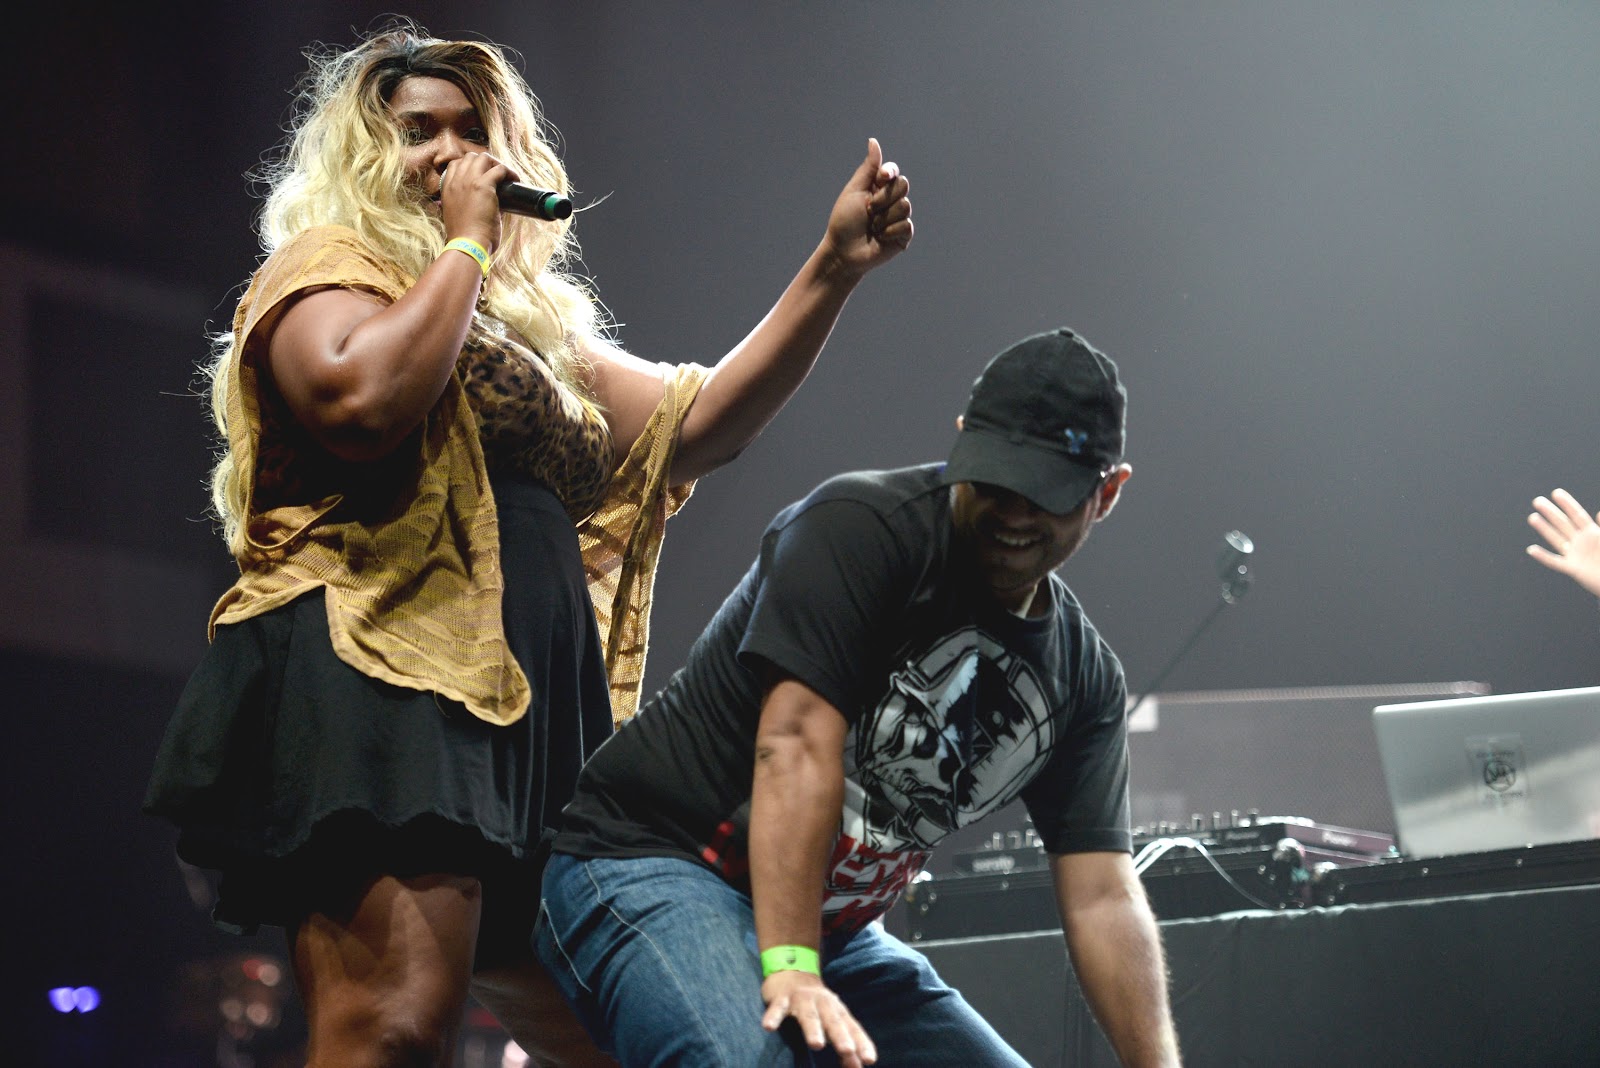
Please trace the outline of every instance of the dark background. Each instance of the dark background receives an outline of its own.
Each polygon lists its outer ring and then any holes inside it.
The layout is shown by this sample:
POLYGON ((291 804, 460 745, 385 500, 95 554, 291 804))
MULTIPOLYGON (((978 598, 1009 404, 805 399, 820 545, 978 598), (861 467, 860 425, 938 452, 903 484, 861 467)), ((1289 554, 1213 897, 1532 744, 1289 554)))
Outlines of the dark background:
MULTIPOLYGON (((1600 8, 1588 3, 734 3, 640 3, 415 4, 407 11, 439 36, 484 36, 515 47, 557 128, 580 205, 607 198, 577 225, 586 263, 630 350, 654 360, 713 362, 759 319, 819 237, 830 203, 874 134, 911 178, 918 234, 909 253, 865 281, 802 393, 736 465, 705 480, 667 539, 648 685, 660 685, 743 568, 769 515, 834 471, 940 459, 971 380, 990 354, 1024 334, 1066 323, 1118 359, 1128 385, 1130 482, 1121 505, 1065 573, 1141 688, 1217 601, 1213 564, 1223 532, 1237 527, 1256 542, 1253 592, 1219 619, 1164 683, 1172 691, 1482 680, 1498 693, 1596 684, 1595 599, 1525 558, 1529 499, 1560 484, 1600 508, 1594 448, 1600 328, 1600 132, 1600 8)), ((13 23, 0 106, 9 158, 0 246, 1 660, 10 703, 5 761, 4 1031, 16 1064, 212 1064, 206 1020, 182 1026, 173 1005, 202 1001, 185 968, 276 943, 215 935, 184 889, 166 828, 136 811, 151 755, 232 567, 205 517, 209 428, 192 376, 257 257, 246 172, 278 138, 308 43, 348 43, 387 8, 365 3, 52 6, 13 23), (51 1013, 44 991, 63 984, 100 987, 104 1005, 90 1017, 51 1013)))

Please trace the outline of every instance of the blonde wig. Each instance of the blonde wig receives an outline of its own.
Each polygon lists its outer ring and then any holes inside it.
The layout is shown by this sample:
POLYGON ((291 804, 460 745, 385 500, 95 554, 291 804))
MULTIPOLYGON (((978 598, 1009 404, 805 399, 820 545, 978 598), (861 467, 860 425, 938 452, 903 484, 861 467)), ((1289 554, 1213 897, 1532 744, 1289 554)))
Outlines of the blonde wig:
MULTIPOLYGON (((555 137, 529 87, 498 46, 473 40, 447 41, 432 38, 406 21, 376 32, 348 51, 313 47, 288 134, 278 158, 263 165, 256 176, 269 189, 259 222, 259 235, 266 255, 300 230, 331 224, 350 228, 379 253, 416 278, 436 257, 446 237, 441 219, 426 208, 423 192, 407 181, 402 161, 403 132, 387 106, 396 88, 409 77, 441 78, 460 88, 479 115, 489 138, 488 150, 537 187, 566 193, 570 182, 553 146, 555 137)), ((542 223, 507 214, 480 306, 522 336, 564 382, 574 384, 578 359, 570 339, 599 330, 602 309, 582 280, 566 271, 578 256, 569 220, 542 223)), ((242 548, 244 490, 226 450, 219 456, 211 477, 212 504, 223 525, 223 536, 236 555, 242 548)), ((233 337, 219 334, 205 370, 213 416, 225 447, 228 439, 225 415, 233 337)))

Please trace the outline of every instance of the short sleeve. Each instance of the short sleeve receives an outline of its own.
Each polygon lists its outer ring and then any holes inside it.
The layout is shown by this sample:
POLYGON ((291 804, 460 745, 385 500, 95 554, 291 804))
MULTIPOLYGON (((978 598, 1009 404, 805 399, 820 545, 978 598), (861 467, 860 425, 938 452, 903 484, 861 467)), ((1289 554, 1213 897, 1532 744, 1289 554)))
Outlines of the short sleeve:
POLYGON ((245 298, 241 301, 235 316, 235 337, 246 350, 254 338, 281 315, 292 298, 309 290, 336 287, 368 292, 389 304, 400 298, 413 281, 375 254, 352 230, 337 226, 318 226, 299 232, 274 251, 259 269, 245 298))
POLYGON ((226 422, 235 469, 241 479, 247 522, 255 518, 254 481, 263 417, 259 379, 262 364, 261 341, 287 307, 292 297, 309 290, 334 287, 358 289, 392 302, 408 289, 410 281, 396 268, 383 262, 351 229, 337 226, 320 226, 298 233, 276 249, 256 272, 233 317, 234 342, 226 373, 231 381, 226 393, 226 422))
POLYGON ((1071 715, 1045 768, 1021 794, 1043 846, 1052 853, 1130 850, 1129 815, 1129 768, 1127 738, 1126 685, 1120 663, 1092 630, 1077 635, 1084 648, 1074 650, 1075 670, 1071 696, 1071 715))
POLYGON ((881 680, 881 643, 896 627, 915 582, 914 568, 903 546, 878 511, 855 500, 837 499, 811 504, 767 535, 762 547, 761 576, 738 657, 757 674, 765 665, 814 689, 853 723, 875 687, 881 680))

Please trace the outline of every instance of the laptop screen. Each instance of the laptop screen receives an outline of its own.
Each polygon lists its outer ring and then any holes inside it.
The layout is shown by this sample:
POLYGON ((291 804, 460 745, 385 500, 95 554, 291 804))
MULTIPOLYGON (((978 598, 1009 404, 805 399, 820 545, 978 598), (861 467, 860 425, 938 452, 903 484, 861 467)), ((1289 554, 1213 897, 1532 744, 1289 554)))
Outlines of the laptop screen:
POLYGON ((1379 754, 1394 810, 1398 849, 1405 856, 1419 858, 1600 838, 1600 687, 1380 705, 1372 713, 1379 754))

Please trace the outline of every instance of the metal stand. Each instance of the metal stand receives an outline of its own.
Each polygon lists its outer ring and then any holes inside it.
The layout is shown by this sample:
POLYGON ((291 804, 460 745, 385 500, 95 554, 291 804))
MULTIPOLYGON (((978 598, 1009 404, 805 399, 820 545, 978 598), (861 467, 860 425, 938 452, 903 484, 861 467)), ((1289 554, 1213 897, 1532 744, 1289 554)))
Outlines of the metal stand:
POLYGON ((1221 584, 1219 600, 1191 633, 1176 653, 1129 706, 1128 713, 1130 718, 1152 692, 1156 692, 1169 674, 1194 646, 1223 609, 1241 599, 1248 592, 1253 580, 1248 561, 1253 551, 1253 543, 1246 535, 1234 529, 1223 536, 1223 547, 1217 560, 1217 573, 1221 584))

